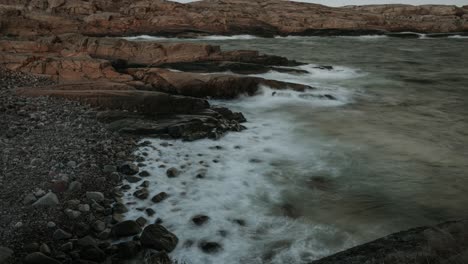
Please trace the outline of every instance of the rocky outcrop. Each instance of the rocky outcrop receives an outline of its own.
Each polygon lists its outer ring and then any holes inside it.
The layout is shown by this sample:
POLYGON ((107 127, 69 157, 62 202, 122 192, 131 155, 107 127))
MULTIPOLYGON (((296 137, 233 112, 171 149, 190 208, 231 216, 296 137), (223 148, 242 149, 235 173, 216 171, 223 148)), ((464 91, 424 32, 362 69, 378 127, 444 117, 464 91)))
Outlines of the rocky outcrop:
POLYGON ((434 5, 415 6, 405 5, 352 6, 335 8, 314 4, 275 0, 256 1, 242 0, 205 0, 184 4, 161 0, 147 0, 133 1, 121 0, 113 1, 107 0, 101 1, 49 0, 19 1, 1 0, 0 4, 2 14, 0 32, 7 35, 19 35, 24 36, 58 34, 69 32, 98 36, 109 35, 136 35, 141 34, 183 36, 218 34, 228 35, 239 34, 250 34, 263 36, 286 35, 331 35, 382 34, 386 32, 410 31, 423 32, 459 32, 468 31, 467 9, 454 6, 434 5))
POLYGON ((151 85, 153 90, 175 94, 196 97, 203 97, 229 99, 235 98, 241 95, 255 95, 262 85, 268 86, 275 89, 292 89, 298 91, 303 91, 314 88, 306 85, 289 83, 255 77, 244 76, 225 74, 204 74, 181 72, 155 68, 150 69, 129 69, 128 73, 144 83, 151 85))
POLYGON ((367 263, 371 264, 392 263, 413 263, 417 264, 436 263, 467 263, 468 259, 468 250, 467 252, 468 241, 466 236, 468 233, 468 221, 460 221, 458 222, 449 222, 430 227, 420 227, 396 233, 380 239, 352 248, 328 257, 313 262, 310 264, 358 264, 367 263))

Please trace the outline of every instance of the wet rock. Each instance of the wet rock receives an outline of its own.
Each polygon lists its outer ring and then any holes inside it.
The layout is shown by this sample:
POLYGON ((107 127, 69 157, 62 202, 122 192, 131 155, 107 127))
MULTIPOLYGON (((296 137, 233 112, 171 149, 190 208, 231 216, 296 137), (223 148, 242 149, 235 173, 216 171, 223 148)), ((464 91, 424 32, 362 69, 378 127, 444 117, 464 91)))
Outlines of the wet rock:
POLYGON ((59 203, 58 197, 54 194, 54 193, 50 192, 40 198, 35 202, 34 202, 32 206, 35 207, 50 207, 58 205, 59 203))
POLYGON ((164 252, 159 252, 153 255, 152 255, 146 259, 147 263, 148 264, 170 264, 174 263, 172 261, 166 252, 162 251, 164 252))
POLYGON ((104 198, 105 198, 103 193, 99 192, 86 192, 86 197, 91 200, 93 200, 97 202, 104 200, 104 198))
POLYGON ((195 225, 200 226, 201 226, 208 222, 211 219, 208 216, 204 215, 198 215, 194 216, 191 220, 195 225))
POLYGON ((7 263, 8 258, 9 259, 13 256, 14 252, 14 251, 9 248, 0 246, 0 263, 7 263))
POLYGON ((147 221, 144 217, 140 217, 135 221, 142 227, 144 227, 146 225, 147 221))
POLYGON ((72 236, 71 234, 61 229, 57 229, 53 234, 53 239, 56 240, 63 240, 71 238, 72 236))
POLYGON ((176 247, 178 242, 178 238, 172 233, 162 226, 157 224, 153 224, 146 227, 143 231, 140 238, 140 242, 143 247, 154 249, 160 251, 164 250, 167 252, 172 252, 176 247))
POLYGON ((30 254, 25 257, 24 262, 26 264, 60 264, 60 262, 52 258, 47 256, 40 252, 35 252, 30 254))
POLYGON ((139 171, 139 167, 131 162, 125 162, 118 168, 119 172, 120 172, 127 175, 134 175, 138 173, 139 171))
POLYGON ((120 203, 115 203, 113 207, 113 211, 116 213, 122 214, 128 212, 128 210, 126 206, 124 204, 120 203))
POLYGON ((180 173, 180 172, 177 168, 171 167, 173 168, 169 168, 166 172, 167 177, 172 178, 177 177, 180 173))
POLYGON ((169 197, 169 196, 166 192, 162 192, 154 196, 151 200, 155 203, 159 203, 163 201, 169 197))
POLYGON ((152 208, 148 208, 146 209, 145 210, 146 214, 151 217, 152 216, 156 213, 152 208))
POLYGON ((144 187, 145 188, 149 187, 150 183, 149 181, 144 181, 140 186, 140 187, 144 187))
POLYGON ((232 221, 240 226, 246 226, 246 221, 242 219, 233 219, 232 221))
POLYGON ((133 183, 134 183, 138 182, 142 180, 142 178, 135 176, 126 176, 125 178, 128 182, 133 183))
POLYGON ((112 228, 112 234, 116 237, 126 237, 136 235, 140 233, 142 229, 141 228, 139 224, 134 221, 130 220, 129 220, 119 223, 113 227, 112 228))
POLYGON ((117 167, 113 165, 105 165, 103 169, 103 172, 108 173, 112 173, 117 171, 117 167))
POLYGON ((100 220, 95 221, 92 225, 93 230, 97 231, 95 232, 100 232, 104 231, 106 227, 106 223, 100 220))
POLYGON ((199 247, 204 253, 209 254, 214 254, 219 252, 223 249, 221 244, 214 242, 203 241, 199 243, 199 247))
POLYGON ((142 177, 149 177, 150 175, 151 174, 147 171, 143 171, 138 174, 138 175, 142 177))
POLYGON ((126 241, 128 242, 124 242, 117 244, 117 257, 123 259, 131 259, 137 256, 141 249, 141 247, 139 243, 134 241, 126 241))
POLYGON ((69 252, 69 251, 73 250, 73 244, 72 242, 69 242, 65 243, 60 246, 60 250, 65 252, 69 252))
POLYGON ((145 188, 138 190, 133 193, 133 195, 137 198, 141 200, 143 200, 147 198, 148 198, 149 194, 147 189, 145 188))

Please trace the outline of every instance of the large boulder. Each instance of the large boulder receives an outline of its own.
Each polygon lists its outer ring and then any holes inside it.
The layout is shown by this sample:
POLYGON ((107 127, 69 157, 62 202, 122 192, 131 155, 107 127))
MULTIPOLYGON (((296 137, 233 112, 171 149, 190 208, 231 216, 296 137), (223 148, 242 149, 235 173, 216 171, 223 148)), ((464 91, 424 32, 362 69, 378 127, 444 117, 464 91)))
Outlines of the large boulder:
POLYGON ((142 246, 148 248, 154 249, 160 251, 172 252, 178 244, 178 238, 172 233, 162 226, 157 224, 153 224, 146 227, 141 235, 140 240, 142 246))

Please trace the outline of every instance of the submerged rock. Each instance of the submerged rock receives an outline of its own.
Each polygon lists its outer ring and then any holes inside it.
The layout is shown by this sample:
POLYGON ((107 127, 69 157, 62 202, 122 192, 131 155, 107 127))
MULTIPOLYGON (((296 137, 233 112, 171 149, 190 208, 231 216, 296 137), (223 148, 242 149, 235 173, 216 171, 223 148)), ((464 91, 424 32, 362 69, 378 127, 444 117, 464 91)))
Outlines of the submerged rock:
POLYGON ((208 222, 211 219, 208 216, 204 215, 198 215, 194 216, 191 220, 195 225, 200 226, 201 226, 208 222))
POLYGON ((198 244, 199 248, 205 253, 210 254, 214 254, 219 252, 223 249, 222 245, 216 242, 204 241, 203 241, 198 244))

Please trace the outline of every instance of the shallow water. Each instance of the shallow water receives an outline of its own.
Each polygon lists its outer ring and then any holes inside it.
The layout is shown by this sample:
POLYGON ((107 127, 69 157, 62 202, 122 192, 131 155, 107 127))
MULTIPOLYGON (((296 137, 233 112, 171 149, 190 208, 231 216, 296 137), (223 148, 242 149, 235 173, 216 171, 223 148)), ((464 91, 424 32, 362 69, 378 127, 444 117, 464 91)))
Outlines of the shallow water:
MULTIPOLYGON (((192 142, 173 141, 171 146, 161 146, 162 140, 152 139, 152 146, 139 151, 148 153, 146 164, 152 176, 148 178, 152 195, 165 190, 171 197, 156 206, 150 202, 129 206, 133 208, 145 206, 152 207, 157 213, 149 222, 161 217, 166 227, 178 235, 181 243, 171 257, 190 263, 304 263, 394 232, 412 227, 468 217, 468 51, 468 38, 407 39, 371 36, 357 37, 293 37, 266 39, 243 36, 238 38, 207 38, 200 40, 162 39, 157 41, 193 41, 219 44, 225 49, 255 49, 265 53, 279 55, 311 64, 299 67, 310 72, 296 75, 272 72, 258 76, 308 84, 318 89, 309 91, 310 97, 289 90, 272 96, 272 91, 267 87, 257 96, 230 101, 213 102, 244 113, 248 120, 246 132, 228 134, 219 141, 203 140, 192 142), (223 249, 215 254, 203 254, 197 244, 203 241, 219 242, 223 249), (197 227, 189 220, 200 213, 211 218, 204 226, 197 227), (164 173, 168 167, 179 167, 183 173, 177 178, 167 178, 164 173), (338 100, 325 100, 312 95, 331 94, 338 100), (315 65, 332 65, 334 70, 316 69, 315 65), (202 179, 197 178, 201 169, 207 173, 202 179), (163 163, 167 168, 158 168, 163 163)), ((133 219, 145 213, 134 210, 126 216, 133 219)), ((130 191, 126 200, 134 201, 130 191)))

